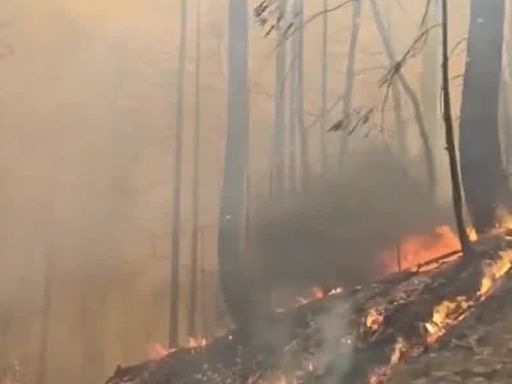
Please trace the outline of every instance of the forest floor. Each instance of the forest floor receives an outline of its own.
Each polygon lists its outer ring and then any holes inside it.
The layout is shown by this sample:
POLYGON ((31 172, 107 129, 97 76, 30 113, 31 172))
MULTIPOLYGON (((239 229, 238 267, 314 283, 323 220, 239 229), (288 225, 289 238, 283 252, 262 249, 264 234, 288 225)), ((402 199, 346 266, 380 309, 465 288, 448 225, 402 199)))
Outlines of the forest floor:
POLYGON ((506 293, 486 304, 479 310, 457 326, 453 333, 437 348, 415 360, 402 363, 396 367, 390 384, 454 384, 458 383, 471 384, 499 384, 512 383, 512 301, 510 297, 512 282, 508 281, 506 293))

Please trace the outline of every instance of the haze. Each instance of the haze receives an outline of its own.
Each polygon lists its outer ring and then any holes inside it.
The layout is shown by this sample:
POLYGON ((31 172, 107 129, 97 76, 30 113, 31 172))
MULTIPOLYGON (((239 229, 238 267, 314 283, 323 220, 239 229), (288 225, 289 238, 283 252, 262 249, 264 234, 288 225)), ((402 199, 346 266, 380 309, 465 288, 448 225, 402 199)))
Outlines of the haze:
MULTIPOLYGON (((46 383, 101 383, 116 365, 137 362, 147 357, 147 344, 167 339, 170 243, 176 80, 180 1, 174 0, 5 0, 0 5, 0 53, 4 45, 9 53, 0 60, 0 367, 18 360, 30 384, 38 372, 45 276, 52 280, 51 315, 46 366, 46 383)), ((210 337, 227 325, 217 282, 216 241, 225 129, 226 31, 226 1, 202 0, 201 94, 203 99, 200 162, 201 314, 200 333, 210 337)), ((275 37, 264 38, 264 31, 254 21, 250 39, 251 101, 251 194, 261 207, 268 183, 273 115, 275 37)), ((192 145, 195 26, 193 16, 197 1, 191 1, 186 84, 182 229, 182 320, 186 321, 190 262, 192 145)), ((364 7, 354 105, 379 108, 384 90, 377 85, 388 66, 369 8, 364 7)), ((329 14, 329 105, 338 100, 343 82, 351 13, 349 8, 329 14)), ((307 124, 313 122, 320 109, 320 53, 321 23, 318 19, 305 28, 305 109, 307 124)), ((391 23, 396 51, 402 54, 415 37, 425 1, 419 0, 399 1, 381 0, 391 23)), ((383 148, 384 137, 375 129, 368 139, 365 129, 350 137, 353 164, 346 165, 355 174, 362 164, 375 164, 366 168, 367 176, 392 172, 370 156, 374 148, 383 148)), ((417 226, 419 231, 427 230, 445 219, 444 203, 447 199, 446 163, 439 163, 442 183, 437 193, 436 214, 417 226)), ((412 171, 423 178, 422 152, 416 126, 411 124, 408 136, 412 171)), ((424 85, 422 58, 418 57, 409 62, 404 73, 419 93, 424 85)), ((467 33, 467 13, 465 5, 451 24, 452 46, 467 33)), ((304 280, 280 271, 275 278, 302 286, 315 282, 315 275, 304 280)), ((338 206, 332 187, 318 188, 318 201, 338 206)), ((451 69, 454 77, 461 74, 465 58, 458 50, 454 55, 451 69)), ((320 132, 317 124, 309 130, 312 148, 318 148, 320 132)), ((320 0, 307 0, 307 15, 322 9, 320 0)), ((321 163, 318 149, 312 149, 313 169, 319 172, 321 163)), ((340 133, 329 133, 330 151, 336 151, 340 133)), ((454 81, 454 110, 458 110, 461 89, 454 81)), ((443 154, 443 136, 439 135, 433 145, 437 154, 443 154)), ((383 132, 393 147, 397 137, 391 127, 383 132)), ((340 107, 330 115, 331 124, 341 117, 340 107)), ((411 197, 417 186, 404 188, 404 196, 411 197)), ((391 241, 404 233, 404 224, 394 232, 391 241)), ((326 218, 316 230, 322 232, 331 220, 326 218)), ((449 5, 455 9, 466 1, 451 0, 449 5)), ((332 259, 332 248, 319 249, 325 253, 332 259)), ((179 339, 185 344, 188 336, 184 330, 179 339)), ((407 106, 406 119, 413 119, 407 106)), ((293 250, 283 253, 284 261, 293 250)), ((268 218, 262 208, 261 220, 268 218)), ((291 231, 292 243, 298 233, 291 231)), ((381 243, 369 247, 373 252, 381 243)))

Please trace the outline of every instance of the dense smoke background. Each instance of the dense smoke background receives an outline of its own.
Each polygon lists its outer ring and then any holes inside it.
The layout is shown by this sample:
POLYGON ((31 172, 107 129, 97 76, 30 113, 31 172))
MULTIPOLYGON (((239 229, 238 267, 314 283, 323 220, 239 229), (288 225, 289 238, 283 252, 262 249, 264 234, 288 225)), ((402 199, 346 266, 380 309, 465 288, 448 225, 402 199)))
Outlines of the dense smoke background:
MULTIPOLYGON (((179 21, 179 0, 52 0, 3 0, 0 5, 0 43, 12 46, 12 54, 0 59, 0 366, 17 359, 31 383, 39 368, 44 279, 52 280, 46 383, 101 383, 116 364, 134 362, 146 358, 146 344, 167 339, 170 218, 174 144, 173 124, 179 21)), ((257 213, 258 236, 272 238, 254 256, 263 262, 274 285, 303 286, 323 279, 327 266, 334 263, 328 279, 347 278, 346 271, 363 280, 373 273, 360 263, 373 264, 376 251, 410 229, 424 231, 445 215, 444 211, 427 198, 421 186, 423 170, 416 128, 407 109, 412 177, 407 180, 398 176, 398 168, 386 152, 368 145, 381 142, 378 134, 367 140, 359 134, 350 139, 352 153, 347 159, 347 174, 340 183, 334 173, 326 179, 315 178, 312 200, 292 199, 286 209, 275 212, 272 203, 263 201, 267 189, 273 106, 273 38, 264 39, 262 30, 255 25, 251 33, 251 194, 257 213)), ((223 322, 217 287, 216 242, 219 185, 223 159, 226 64, 226 1, 203 0, 202 93, 201 204, 201 333, 211 336, 223 322)), ((187 63, 183 193, 183 264, 182 279, 183 323, 187 312, 190 234, 192 121, 193 104, 194 30, 190 28, 187 63)), ((368 8, 363 13, 358 68, 381 68, 363 71, 356 79, 355 105, 379 106, 383 91, 376 86, 387 65, 368 8)), ((329 34, 330 49, 329 98, 332 102, 341 94, 350 24, 350 10, 331 14, 329 34)), ((313 121, 319 111, 320 47, 320 23, 306 27, 306 120, 313 121)), ((414 37, 424 1, 393 2, 384 0, 398 53, 403 51, 414 37)), ((466 33, 466 1, 454 0, 449 3, 456 9, 452 32, 454 43, 466 33)), ((407 76, 419 91, 423 66, 418 58, 407 67, 407 76)), ((460 74, 464 55, 453 56, 453 75, 460 74)), ((316 126, 309 129, 312 146, 318 145, 319 132, 316 126)), ((320 1, 308 0, 307 14, 319 10, 320 1)), ((314 171, 319 171, 319 154, 313 151, 314 171)), ((331 133, 333 148, 338 148, 339 134, 331 133)), ((331 120, 339 118, 339 110, 334 110, 331 120)), ((394 142, 392 127, 386 137, 394 142)), ((185 331, 179 336, 185 344, 187 335, 185 331)), ((439 141, 435 150, 443 152, 439 141)))

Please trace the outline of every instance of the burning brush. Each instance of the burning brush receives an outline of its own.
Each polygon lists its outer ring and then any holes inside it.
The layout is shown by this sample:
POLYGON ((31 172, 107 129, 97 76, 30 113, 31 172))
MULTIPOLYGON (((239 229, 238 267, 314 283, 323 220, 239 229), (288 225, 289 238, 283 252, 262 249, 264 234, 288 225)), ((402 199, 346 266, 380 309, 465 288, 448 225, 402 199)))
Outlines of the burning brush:
MULTIPOLYGON (((139 366, 119 369, 108 383, 165 384, 235 383, 256 384, 289 384, 342 382, 354 384, 383 384, 390 378, 394 366, 404 359, 416 357, 438 342, 496 291, 502 280, 512 270, 512 250, 495 250, 496 244, 503 246, 507 241, 477 244, 480 260, 461 261, 461 255, 456 238, 444 227, 428 240, 414 235, 403 241, 402 255, 404 262, 402 271, 365 287, 347 291, 338 288, 328 292, 315 289, 287 309, 280 310, 261 324, 256 332, 239 329, 223 337, 207 342, 203 340, 191 344, 189 348, 176 350, 153 348, 153 360, 139 366), (416 260, 421 266, 414 267, 411 260, 416 260), (435 252, 445 252, 441 258, 435 252)), ((500 239, 505 239, 506 231, 500 231, 500 239)))

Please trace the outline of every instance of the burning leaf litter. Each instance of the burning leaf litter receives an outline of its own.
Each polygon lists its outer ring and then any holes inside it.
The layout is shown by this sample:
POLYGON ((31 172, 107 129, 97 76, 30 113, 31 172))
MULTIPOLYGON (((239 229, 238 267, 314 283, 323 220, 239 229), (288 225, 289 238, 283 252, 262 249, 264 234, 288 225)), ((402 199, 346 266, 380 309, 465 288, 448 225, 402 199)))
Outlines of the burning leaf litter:
MULTIPOLYGON (((160 369, 173 371, 176 381, 159 381, 147 377, 136 384, 204 383, 289 384, 314 383, 325 379, 324 375, 336 373, 337 380, 353 377, 352 383, 381 384, 389 381, 395 366, 404 359, 421 355, 476 309, 483 302, 493 294, 503 278, 512 269, 512 251, 494 252, 492 257, 467 265, 459 263, 460 253, 455 252, 460 244, 452 242, 451 232, 441 228, 430 240, 414 236, 403 242, 404 260, 417 260, 423 263, 426 252, 415 252, 417 244, 433 251, 449 252, 427 268, 408 267, 407 273, 400 275, 390 282, 375 283, 370 286, 347 293, 340 287, 328 291, 313 287, 309 294, 300 297, 291 308, 276 311, 281 318, 295 325, 290 335, 270 346, 243 345, 236 333, 210 343, 203 339, 189 341, 190 354, 153 346, 156 365, 148 371, 154 374, 160 369), (193 371, 190 365, 194 360, 196 354, 201 362, 201 379, 178 379, 187 372, 181 372, 183 364, 193 371), (365 361, 368 373, 354 371, 350 361, 365 361), (345 308, 348 300, 357 304, 353 310, 336 312, 336 307, 345 308), (328 308, 332 312, 327 323, 322 323, 322 314, 328 308), (454 268, 458 265, 463 265, 465 275, 458 281, 455 277, 462 273, 454 268), (222 354, 233 355, 234 360, 227 359, 222 354), (466 280, 471 283, 474 278, 475 284, 461 284, 466 280), (334 295, 333 300, 323 300, 334 295), (342 321, 349 322, 340 327, 342 321)), ((128 381, 111 381, 111 383, 128 383, 128 381)), ((143 371, 147 374, 148 368, 144 366, 143 371)))

